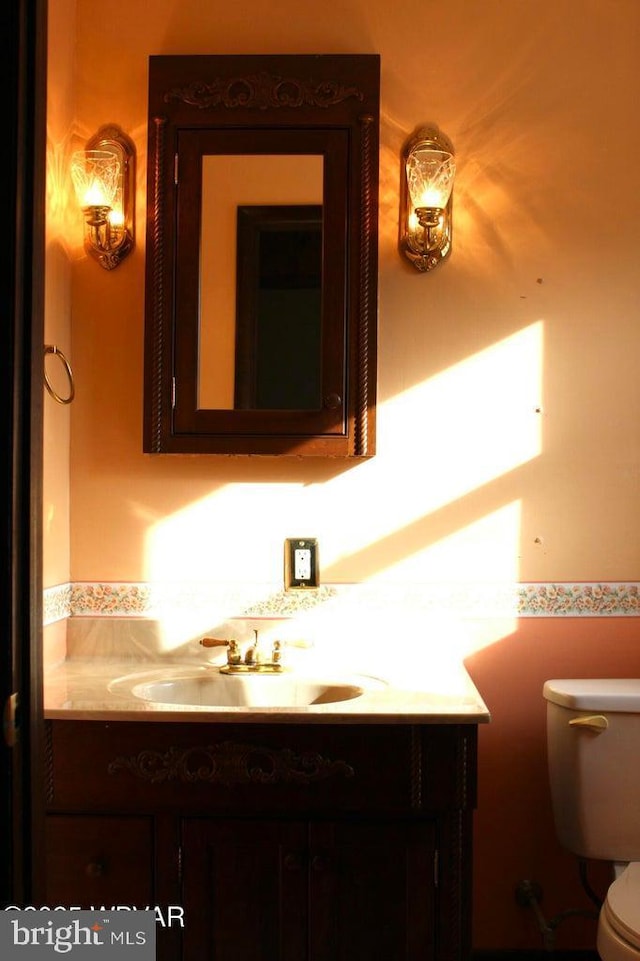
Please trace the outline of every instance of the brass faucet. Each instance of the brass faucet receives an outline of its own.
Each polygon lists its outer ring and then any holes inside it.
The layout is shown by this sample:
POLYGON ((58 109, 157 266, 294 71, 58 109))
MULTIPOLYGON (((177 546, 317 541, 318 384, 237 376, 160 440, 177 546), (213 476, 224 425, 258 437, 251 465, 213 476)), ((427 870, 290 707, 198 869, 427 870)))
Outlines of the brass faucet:
POLYGON ((281 674, 284 668, 281 662, 282 644, 278 639, 273 642, 270 657, 266 658, 259 644, 259 631, 254 628, 254 640, 246 650, 243 659, 238 642, 234 639, 229 640, 206 637, 200 639, 200 644, 205 647, 227 647, 227 664, 220 668, 220 673, 227 674, 258 673, 263 674, 281 674))

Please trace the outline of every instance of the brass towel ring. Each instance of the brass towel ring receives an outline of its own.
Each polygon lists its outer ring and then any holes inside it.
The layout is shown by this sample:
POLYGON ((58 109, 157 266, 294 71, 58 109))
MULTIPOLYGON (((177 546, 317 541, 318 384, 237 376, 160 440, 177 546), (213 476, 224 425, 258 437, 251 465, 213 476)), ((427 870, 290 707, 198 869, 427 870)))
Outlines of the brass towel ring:
POLYGON ((46 388, 53 399, 60 404, 65 405, 71 403, 75 395, 75 388, 72 370, 69 362, 64 353, 56 345, 44 345, 45 361, 47 354, 53 354, 59 357, 67 375, 69 384, 68 395, 64 397, 57 393, 49 381, 45 366, 44 373, 44 380, 46 388))

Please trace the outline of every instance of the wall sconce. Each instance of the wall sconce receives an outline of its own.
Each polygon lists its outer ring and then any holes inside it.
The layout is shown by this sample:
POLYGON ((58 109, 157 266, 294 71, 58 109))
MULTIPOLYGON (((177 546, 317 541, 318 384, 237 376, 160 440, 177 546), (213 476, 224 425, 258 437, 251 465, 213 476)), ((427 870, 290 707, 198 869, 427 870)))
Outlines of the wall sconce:
POLYGON ((455 174, 454 150, 450 142, 436 127, 419 128, 405 144, 402 152, 400 228, 399 246, 401 251, 417 269, 423 272, 431 270, 447 257, 451 249, 452 221, 452 191, 455 174))
POLYGON ((104 126, 87 143, 85 149, 72 155, 71 174, 78 202, 85 217, 85 249, 103 268, 110 270, 118 266, 134 247, 135 171, 135 148, 131 139, 116 126, 104 126))

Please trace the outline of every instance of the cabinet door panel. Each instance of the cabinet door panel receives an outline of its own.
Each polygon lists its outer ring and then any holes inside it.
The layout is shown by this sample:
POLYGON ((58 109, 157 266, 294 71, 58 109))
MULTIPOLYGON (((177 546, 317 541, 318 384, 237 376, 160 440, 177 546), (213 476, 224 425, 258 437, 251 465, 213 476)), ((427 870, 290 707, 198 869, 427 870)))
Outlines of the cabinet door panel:
POLYGON ((435 936, 434 827, 432 823, 360 823, 339 822, 330 824, 314 824, 311 829, 310 864, 310 944, 309 961, 428 961, 433 958, 435 936))
POLYGON ((46 858, 46 904, 81 907, 123 905, 142 907, 154 904, 152 823, 150 818, 73 815, 49 815, 47 819, 46 858))
POLYGON ((306 825, 300 822, 207 820, 188 819, 183 822, 183 902, 185 906, 184 961, 302 961, 306 958, 307 850, 306 825))

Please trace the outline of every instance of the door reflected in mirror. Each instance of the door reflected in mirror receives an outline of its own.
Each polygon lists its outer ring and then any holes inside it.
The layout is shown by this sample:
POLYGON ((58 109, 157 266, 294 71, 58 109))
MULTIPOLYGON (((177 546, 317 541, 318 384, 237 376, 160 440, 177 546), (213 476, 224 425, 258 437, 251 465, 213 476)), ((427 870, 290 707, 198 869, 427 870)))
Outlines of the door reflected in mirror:
POLYGON ((257 409, 307 410, 321 407, 322 327, 321 323, 323 155, 245 155, 219 154, 202 156, 202 204, 200 258, 200 299, 198 373, 198 405, 200 409, 257 409))
POLYGON ((281 206, 246 206, 238 208, 237 296, 235 370, 235 409, 274 410, 319 410, 322 405, 321 363, 322 359, 322 207, 317 205, 281 206))

